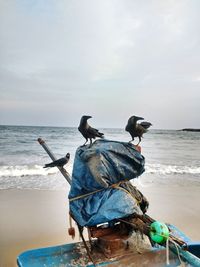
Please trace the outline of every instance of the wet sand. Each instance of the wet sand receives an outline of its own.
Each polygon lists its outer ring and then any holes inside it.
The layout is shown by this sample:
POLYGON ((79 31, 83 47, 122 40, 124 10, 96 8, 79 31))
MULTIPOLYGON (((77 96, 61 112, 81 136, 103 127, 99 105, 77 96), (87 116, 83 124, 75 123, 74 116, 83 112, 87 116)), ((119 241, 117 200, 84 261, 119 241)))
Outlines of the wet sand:
POLYGON ((160 221, 173 224, 176 226, 189 237, 194 240, 200 241, 200 233, 199 229, 200 223, 200 186, 181 187, 179 186, 170 186, 164 185, 166 186, 149 187, 145 188, 141 187, 138 187, 145 196, 146 196, 150 203, 149 209, 147 213, 149 215, 153 218, 160 221))
POLYGON ((52 246, 70 241, 70 239, 67 234, 67 226, 68 222, 67 217, 67 191, 17 190, 0 190, 0 215, 1 213, 0 222, 0 267, 9 267, 16 266, 16 259, 17 255, 25 250, 40 247, 52 246))
MULTIPOLYGON (((21 190, 0 190, 0 267, 11 267, 16 266, 16 257, 22 252, 26 250, 41 247, 52 246, 60 244, 73 242, 67 231, 68 225, 68 213, 67 190, 57 191, 21 190)), ((145 187, 138 187, 148 199, 150 203, 148 214, 155 219, 174 224, 194 240, 200 240, 200 234, 199 230, 200 220, 200 187, 197 186, 183 187, 154 186, 145 187)))

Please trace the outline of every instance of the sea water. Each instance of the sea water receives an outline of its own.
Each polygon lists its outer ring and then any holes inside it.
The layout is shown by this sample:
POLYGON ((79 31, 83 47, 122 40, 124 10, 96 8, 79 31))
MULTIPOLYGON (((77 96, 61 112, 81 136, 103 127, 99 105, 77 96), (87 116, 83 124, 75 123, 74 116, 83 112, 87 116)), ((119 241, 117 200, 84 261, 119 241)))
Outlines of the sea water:
MULTIPOLYGON (((67 171, 71 174, 72 172, 74 157, 77 147, 83 144, 85 140, 76 128, 68 127, 45 127, 23 126, 0 126, 0 189, 35 189, 42 190, 46 189, 55 190, 65 189, 68 185, 67 182, 59 172, 57 168, 43 168, 44 164, 52 161, 36 140, 40 137, 44 139, 51 150, 57 158, 63 157, 69 152, 71 156, 69 162, 66 166, 67 171)), ((141 143, 142 153, 145 158, 145 172, 136 181, 144 186, 152 184, 160 184, 167 185, 172 183, 177 185, 186 186, 190 184, 200 185, 200 132, 187 132, 176 130, 158 130, 150 129, 144 136, 141 143)), ((130 135, 123 129, 100 129, 104 134, 106 139, 127 142, 130 140, 130 135)))

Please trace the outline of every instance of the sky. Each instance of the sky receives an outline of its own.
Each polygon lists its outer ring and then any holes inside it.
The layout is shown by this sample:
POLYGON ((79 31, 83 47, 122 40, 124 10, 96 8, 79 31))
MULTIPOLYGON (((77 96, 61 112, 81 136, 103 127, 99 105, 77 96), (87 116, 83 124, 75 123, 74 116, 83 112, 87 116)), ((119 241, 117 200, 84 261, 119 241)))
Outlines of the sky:
POLYGON ((200 128, 200 18, 199 14, 200 6, 200 0, 80 0, 0 0, 0 124, 11 125, 78 126, 81 115, 91 115, 90 124, 94 127, 115 127, 124 128, 129 117, 133 115, 141 116, 152 123, 154 129, 179 129, 187 127, 200 128))

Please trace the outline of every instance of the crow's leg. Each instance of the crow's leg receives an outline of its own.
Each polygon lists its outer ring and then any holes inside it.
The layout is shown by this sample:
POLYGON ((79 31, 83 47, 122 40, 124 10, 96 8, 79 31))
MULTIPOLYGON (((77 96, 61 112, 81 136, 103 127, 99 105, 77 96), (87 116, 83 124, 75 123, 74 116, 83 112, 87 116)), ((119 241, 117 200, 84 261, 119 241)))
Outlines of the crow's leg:
POLYGON ((88 140, 87 138, 85 142, 81 147, 85 146, 88 141, 88 140))
POLYGON ((90 142, 89 149, 92 145, 92 138, 90 138, 90 142))
POLYGON ((132 138, 132 140, 131 140, 127 143, 132 143, 132 141, 134 141, 134 138, 132 138))
POLYGON ((141 137, 139 136, 138 135, 139 140, 138 144, 135 146, 138 146, 139 145, 141 141, 141 137))

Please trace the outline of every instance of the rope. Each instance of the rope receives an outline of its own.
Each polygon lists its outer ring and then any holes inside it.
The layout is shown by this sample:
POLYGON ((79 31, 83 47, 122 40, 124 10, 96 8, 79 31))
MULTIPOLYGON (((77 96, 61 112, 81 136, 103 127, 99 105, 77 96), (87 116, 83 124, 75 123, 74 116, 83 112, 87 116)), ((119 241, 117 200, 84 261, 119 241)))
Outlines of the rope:
POLYGON ((166 265, 170 265, 169 258, 169 239, 167 239, 166 242, 166 265))
POLYGON ((127 190, 126 189, 116 185, 115 183, 114 189, 115 188, 121 190, 125 192, 129 195, 135 200, 137 205, 138 205, 142 202, 138 200, 127 190))
MULTIPOLYGON (((168 237, 170 238, 167 238, 166 243, 166 265, 169 266, 170 266, 169 257, 169 242, 173 243, 177 251, 177 255, 180 262, 180 265, 178 266, 182 267, 180 266, 185 266, 184 262, 181 259, 178 244, 177 246, 176 241, 172 240, 174 239, 178 241, 180 241, 179 239, 172 236, 168 237)), ((134 226, 134 224, 125 220, 121 219, 117 219, 120 221, 130 225, 134 226)), ((166 237, 165 235, 159 234, 157 232, 157 235, 159 235, 163 237, 166 237)), ((146 225, 147 229, 149 229, 150 231, 151 227, 150 226, 146 225)))
POLYGON ((69 212, 69 225, 71 229, 72 227, 72 218, 69 212))
MULTIPOLYGON (((84 194, 74 197, 69 199, 69 202, 84 198, 88 196, 92 195, 98 192, 100 192, 104 190, 110 189, 111 188, 115 188, 120 189, 122 188, 118 186, 121 184, 127 182, 127 180, 123 180, 125 181, 121 181, 115 184, 113 184, 106 188, 98 189, 94 191, 84 194)), ((130 195, 130 191, 129 193, 128 191, 124 189, 124 191, 128 192, 130 195)))
POLYGON ((174 244, 175 246, 177 251, 177 255, 180 262, 180 265, 178 266, 185 266, 185 265, 181 259, 179 249, 175 241, 173 241, 170 237, 170 242, 174 244))
POLYGON ((69 199, 69 203, 70 202, 83 198, 84 198, 91 195, 104 190, 105 189, 98 189, 100 190, 96 190, 85 194, 74 197, 69 199))
MULTIPOLYGON (((167 238, 166 243, 166 265, 170 265, 169 258, 169 242, 173 243, 177 251, 177 255, 180 262, 180 265, 178 266, 185 266, 184 262, 182 261, 180 255, 179 248, 175 241, 174 241, 172 237, 168 237, 170 238, 167 238)), ((164 237, 166 237, 165 235, 159 234, 157 232, 157 235, 164 237)))
MULTIPOLYGON (((178 266, 185 266, 184 262, 182 261, 180 255, 179 248, 175 241, 174 241, 172 237, 168 237, 170 238, 167 238, 166 243, 166 265, 170 265, 169 258, 169 242, 173 243, 174 244, 177 251, 177 255, 180 262, 180 265, 178 266)), ((165 237, 166 237, 165 235, 157 234, 158 235, 165 237)))

